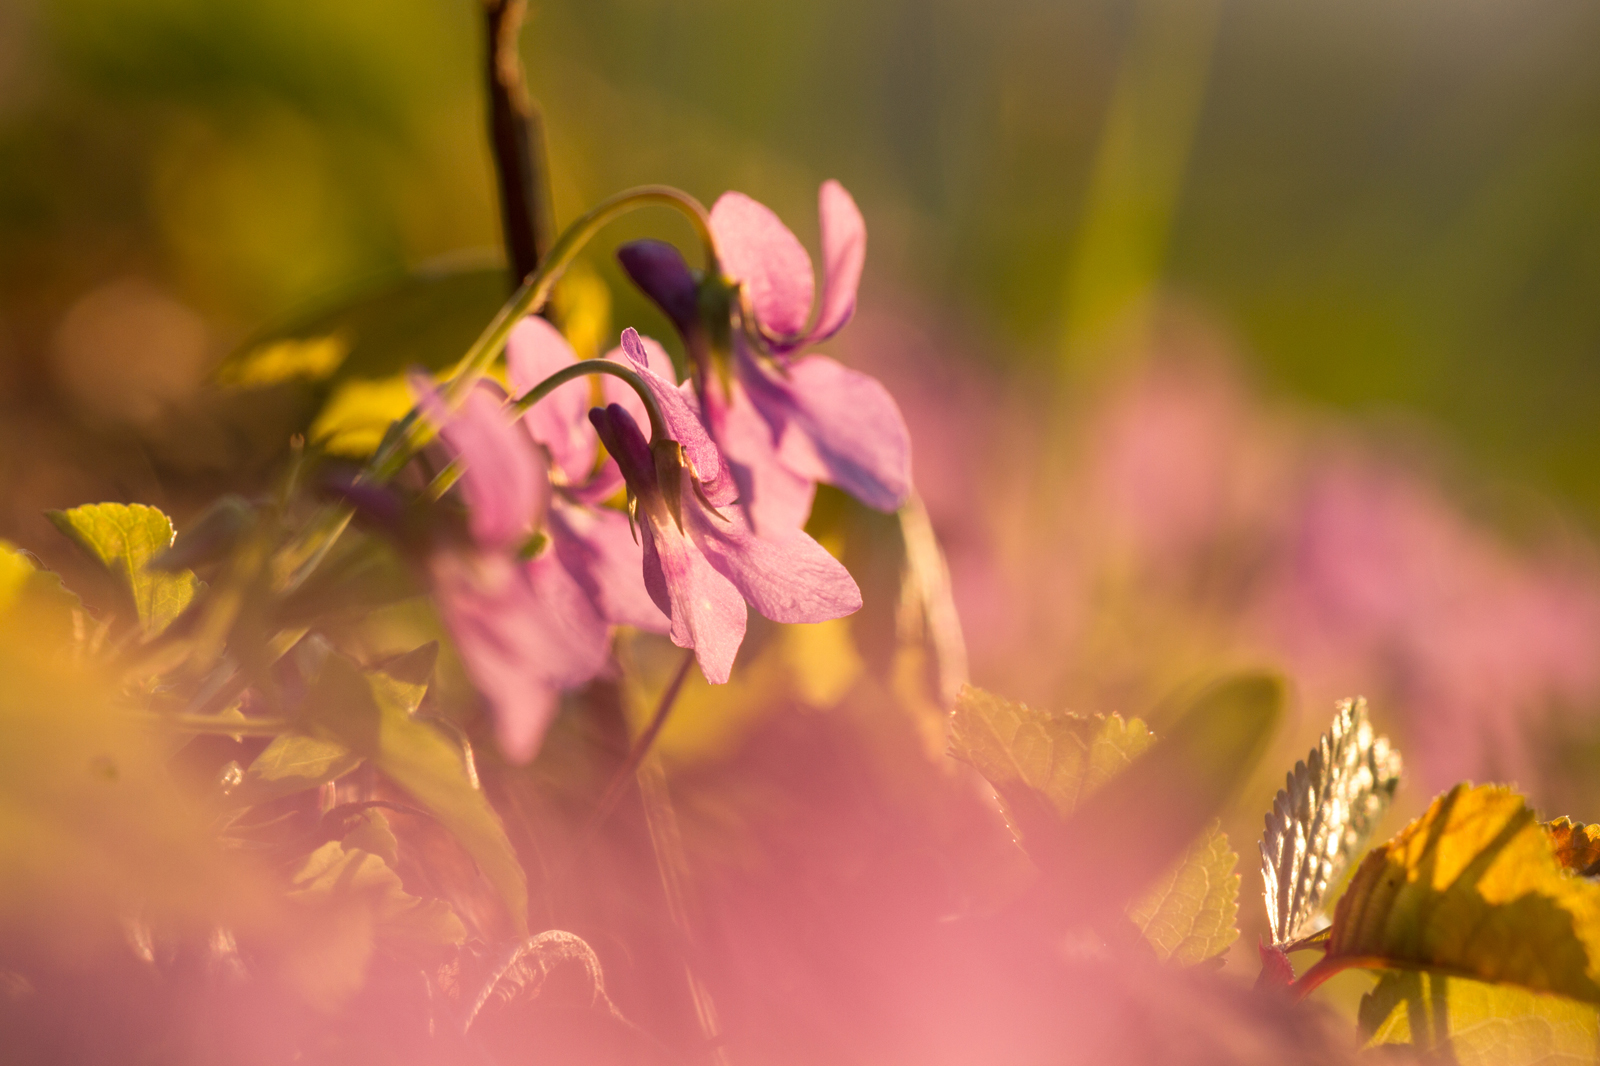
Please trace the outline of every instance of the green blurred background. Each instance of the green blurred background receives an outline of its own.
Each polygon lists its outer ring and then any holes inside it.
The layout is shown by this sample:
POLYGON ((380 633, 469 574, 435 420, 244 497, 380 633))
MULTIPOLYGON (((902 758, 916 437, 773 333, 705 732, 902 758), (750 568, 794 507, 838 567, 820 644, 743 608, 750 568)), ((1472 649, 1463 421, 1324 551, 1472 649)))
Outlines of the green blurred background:
MULTIPOLYGON (((1362 414, 1397 412, 1440 426, 1489 476, 1532 485, 1600 521, 1600 479, 1593 475, 1600 387, 1600 7, 1584 0, 986 0, 760 3, 713 0, 592 0, 534 3, 523 45, 532 89, 547 109, 558 221, 624 185, 664 180, 709 200, 729 186, 766 200, 811 242, 817 181, 837 176, 858 196, 872 231, 865 301, 902 298, 969 339, 962 354, 1001 373, 1048 373, 1101 360, 1099 339, 1155 286, 1192 302, 1236 337, 1248 369, 1271 390, 1362 414)), ((251 331, 439 256, 499 246, 481 94, 480 7, 465 0, 2 0, 0 22, 0 467, 5 533, 30 540, 38 508, 80 502, 97 492, 151 493, 150 427, 251 331)), ((651 312, 623 296, 616 318, 662 331, 651 312)), ((616 232, 679 233, 659 217, 616 232)))

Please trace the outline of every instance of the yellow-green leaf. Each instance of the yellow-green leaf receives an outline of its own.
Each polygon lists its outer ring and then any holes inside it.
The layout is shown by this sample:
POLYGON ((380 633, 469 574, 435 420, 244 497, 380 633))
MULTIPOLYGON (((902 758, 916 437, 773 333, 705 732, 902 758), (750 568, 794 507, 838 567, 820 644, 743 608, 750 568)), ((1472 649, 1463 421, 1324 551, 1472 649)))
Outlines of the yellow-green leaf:
POLYGON ((226 358, 215 373, 217 383, 252 388, 292 380, 309 381, 386 377, 415 365, 438 371, 458 359, 508 296, 507 277, 503 268, 469 267, 422 270, 360 293, 345 301, 251 339, 226 358))
POLYGON ((1600 1062, 1600 1019, 1594 1006, 1558 996, 1531 992, 1524 989, 1416 971, 1387 973, 1360 1004, 1360 1024, 1370 1047, 1407 1043, 1433 1061, 1453 1062, 1459 1066, 1570 1066, 1600 1062))
POLYGON ((354 752, 370 760, 380 772, 409 793, 445 825, 468 852, 505 903, 516 935, 527 935, 527 880, 498 816, 469 773, 463 752, 435 727, 412 717, 426 686, 403 681, 381 672, 365 672, 338 654, 330 654, 308 701, 314 720, 354 752))
POLYGON ((1312 969, 1327 971, 1353 965, 1435 970, 1600 1003, 1600 885, 1562 869, 1552 838, 1522 798, 1505 787, 1462 784, 1435 800, 1424 814, 1363 860, 1336 909, 1325 958, 1312 969))
POLYGON ((100 503, 47 513, 49 518, 60 531, 116 576, 130 597, 142 630, 149 636, 160 632, 187 607, 200 585, 189 571, 171 573, 148 568, 150 560, 173 545, 174 529, 170 520, 159 509, 141 504, 100 503))
POLYGON ((1086 717, 1068 714, 1051 715, 967 685, 959 694, 951 723, 951 755, 975 767, 1009 802, 1019 785, 1043 795, 1062 818, 1076 809, 1081 800, 1123 770, 1155 740, 1140 719, 1125 721, 1116 715, 1086 717))
POLYGON ((1227 951, 1238 935, 1236 926, 1240 878, 1235 871, 1239 859, 1215 820, 1179 861, 1128 908, 1128 915, 1161 959, 1189 966, 1227 951))
POLYGON ((334 780, 358 766, 363 758, 335 740, 297 734, 283 734, 273 739, 248 767, 240 784, 228 796, 229 805, 246 806, 267 802, 296 792, 317 787, 334 780))
POLYGON ((1252 758, 1282 699, 1277 681, 1248 674, 1205 691, 1176 728, 1180 739, 1159 762, 1145 763, 1160 747, 1141 721, 1109 716, 1050 715, 969 687, 960 694, 952 720, 952 754, 976 767, 995 787, 1015 834, 1038 864, 1056 875, 1064 897, 1105 882, 1113 886, 1092 907, 1122 906, 1161 958, 1188 964, 1224 951, 1237 936, 1237 857, 1213 821, 1225 795, 1218 782, 1252 758), (1084 819, 1082 808, 1114 790, 1128 794, 1109 811, 1084 819), (1201 785, 1169 796, 1170 787, 1186 780, 1201 785), (1201 810, 1207 821, 1185 823, 1201 810), (1073 875, 1093 868, 1094 878, 1073 875))

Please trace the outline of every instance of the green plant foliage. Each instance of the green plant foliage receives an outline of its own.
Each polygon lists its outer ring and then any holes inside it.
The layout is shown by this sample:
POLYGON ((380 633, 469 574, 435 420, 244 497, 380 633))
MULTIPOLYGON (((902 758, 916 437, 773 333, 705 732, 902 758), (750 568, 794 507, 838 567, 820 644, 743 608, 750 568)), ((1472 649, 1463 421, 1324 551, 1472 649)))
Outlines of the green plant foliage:
POLYGON ((1009 804, 1014 796, 1018 805, 1032 802, 1030 793, 1041 793, 1062 818, 1072 813, 1084 798, 1124 769, 1155 740, 1140 719, 1125 721, 1119 716, 1051 715, 967 685, 959 695, 951 721, 951 755, 977 768, 1009 804))
POLYGON ((386 378, 415 365, 438 371, 456 361, 506 299, 509 290, 504 268, 482 267, 420 271, 254 338, 229 355, 214 372, 217 383, 239 387, 258 387, 296 380, 318 382, 357 378, 386 378))
POLYGON ((312 1005, 327 1012, 335 1009, 362 987, 375 949, 402 955, 433 955, 466 939, 466 930, 450 906, 440 899, 422 899, 407 893, 400 878, 391 865, 395 839, 380 816, 365 819, 340 841, 329 841, 308 855, 291 876, 288 900, 314 916, 309 923, 325 933, 297 944, 284 961, 285 977, 312 1005), (367 850, 375 842, 380 851, 367 850))
POLYGON ((188 606, 201 585, 189 571, 170 573, 153 569, 148 565, 152 559, 172 546, 175 532, 171 521, 159 509, 141 504, 100 503, 47 513, 51 521, 60 531, 117 577, 130 597, 140 626, 147 637, 161 632, 188 606))
POLYGON ((1238 937, 1237 919, 1240 876, 1235 872, 1239 858, 1215 820, 1179 861, 1128 908, 1128 915, 1161 959, 1189 966, 1224 953, 1238 937))
POLYGON ((1552 838, 1522 798, 1505 787, 1461 784, 1435 800, 1428 810, 1389 842, 1373 850, 1360 865, 1336 909, 1325 958, 1316 965, 1324 971, 1354 965, 1432 969, 1600 1004, 1600 885, 1562 868, 1552 838))
POLYGON ((1524 989, 1416 971, 1387 973, 1361 1001, 1359 1017, 1369 1047, 1396 1044, 1410 1045, 1425 1055, 1462 1066, 1562 1066, 1600 1062, 1600 1015, 1594 1006, 1558 996, 1531 992, 1524 989))
POLYGON ((250 763, 240 784, 227 796, 230 805, 243 807, 266 802, 307 789, 315 788, 340 777, 360 764, 363 758, 335 740, 290 733, 278 736, 250 763))
MULTIPOLYGON (((952 755, 974 766, 997 790, 1014 832, 1031 854, 1047 863, 1067 819, 1096 793, 1121 779, 1156 740, 1141 721, 1109 716, 1050 715, 969 686, 960 693, 952 720, 952 755)), ((1144 892, 1127 905, 1127 913, 1161 958, 1189 965, 1221 953, 1237 938, 1237 856, 1214 820, 1176 859, 1152 878, 1144 892)))
POLYGON ((58 575, 37 567, 31 556, 5 541, 0 539, 0 617, 10 614, 26 616, 32 626, 44 625, 61 642, 71 641, 73 616, 83 605, 77 596, 65 588, 58 575))
POLYGON ((1401 758, 1368 722, 1364 699, 1342 701, 1332 724, 1305 761, 1298 762, 1277 795, 1260 844, 1265 902, 1274 945, 1286 945, 1300 938, 1321 913, 1328 890, 1339 881, 1392 801, 1401 773, 1401 758))
POLYGON ((460 943, 467 935, 459 919, 443 900, 423 900, 405 892, 400 878, 381 856, 358 847, 347 837, 345 841, 328 842, 312 853, 293 876, 289 899, 302 903, 341 901, 340 897, 359 899, 371 908, 376 936, 423 945, 441 946, 460 943))
POLYGON ((450 830, 475 861, 501 897, 517 935, 527 935, 527 880, 497 814, 470 777, 463 752, 435 727, 412 717, 427 686, 402 680, 380 671, 364 671, 338 654, 330 654, 307 702, 312 720, 356 754, 370 760, 381 773, 412 796, 450 830))

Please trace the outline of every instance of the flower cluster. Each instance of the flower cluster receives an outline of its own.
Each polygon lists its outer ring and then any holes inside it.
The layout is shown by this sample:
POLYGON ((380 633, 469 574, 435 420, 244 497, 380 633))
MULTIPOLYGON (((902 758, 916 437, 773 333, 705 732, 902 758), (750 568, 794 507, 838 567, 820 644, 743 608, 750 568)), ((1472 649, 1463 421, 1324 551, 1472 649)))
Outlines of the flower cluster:
POLYGON ((747 605, 773 621, 806 624, 846 616, 861 607, 860 591, 846 569, 803 530, 818 481, 836 484, 872 507, 893 511, 910 492, 909 441, 899 410, 882 385, 825 357, 793 353, 838 331, 852 314, 864 254, 865 228, 849 194, 831 181, 822 190, 824 285, 818 320, 810 328, 814 286, 807 252, 769 209, 737 193, 725 194, 709 215, 721 271, 698 276, 669 245, 631 245, 620 254, 631 275, 672 315, 691 355, 691 378, 679 385, 664 349, 627 328, 599 371, 599 407, 592 378, 576 375, 542 392, 554 374, 580 374, 572 348, 555 328, 536 316, 521 320, 506 341, 506 376, 521 404, 492 382, 478 381, 454 410, 420 373, 411 379, 421 413, 435 426, 465 514, 462 535, 431 538, 423 569, 466 668, 488 705, 502 750, 515 761, 534 755, 564 690, 583 685, 607 669, 611 628, 624 625, 662 633, 693 653, 709 682, 727 682, 746 629, 747 605), (626 511, 607 504, 621 493, 626 511))

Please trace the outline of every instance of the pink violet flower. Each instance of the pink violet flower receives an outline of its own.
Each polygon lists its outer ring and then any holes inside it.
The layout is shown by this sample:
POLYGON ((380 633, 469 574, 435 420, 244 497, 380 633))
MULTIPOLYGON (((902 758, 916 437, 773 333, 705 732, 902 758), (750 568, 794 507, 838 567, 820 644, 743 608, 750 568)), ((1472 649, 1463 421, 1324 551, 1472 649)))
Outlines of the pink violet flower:
POLYGON ((634 280, 668 315, 682 334, 696 364, 693 378, 708 428, 726 457, 744 509, 754 529, 764 536, 805 523, 817 481, 833 484, 878 510, 894 511, 911 492, 909 435, 897 404, 878 381, 818 354, 794 358, 795 351, 833 336, 852 316, 865 253, 865 225, 853 200, 838 182, 828 181, 819 192, 824 268, 821 300, 817 301, 811 260, 804 247, 770 209, 739 192, 724 193, 710 212, 710 226, 725 280, 697 278, 674 247, 658 242, 638 241, 619 250, 619 260, 634 280), (732 367, 716 368, 708 338, 729 333, 727 324, 703 322, 703 308, 720 304, 699 298, 703 285, 737 285, 744 329, 731 331, 732 367))
MULTIPOLYGON (((636 575, 643 560, 622 513, 585 505, 551 486, 551 470, 562 480, 582 466, 583 441, 552 418, 521 425, 506 408, 504 393, 492 382, 478 382, 457 411, 451 412, 425 375, 411 379, 423 413, 438 426, 444 448, 463 469, 457 487, 467 512, 467 538, 436 542, 423 565, 443 618, 471 679, 488 706, 499 746, 510 761, 521 763, 533 758, 557 709, 560 691, 583 685, 601 673, 609 660, 609 625, 632 624, 665 631, 666 619, 645 594, 636 575), (535 532, 544 533, 543 549, 526 558, 525 546, 538 543, 535 532)), ((592 467, 597 448, 590 432, 587 465, 592 467)))
POLYGON ((716 511, 693 483, 696 474, 687 462, 665 472, 680 479, 678 486, 662 487, 657 459, 633 417, 619 403, 589 412, 591 421, 621 469, 637 517, 642 545, 644 583, 656 605, 671 618, 670 637, 677 646, 693 649, 705 677, 713 684, 726 683, 747 625, 746 603, 773 621, 792 623, 819 622, 848 615, 861 607, 860 591, 846 569, 800 528, 776 531, 769 537, 757 537, 738 510, 716 511), (668 504, 666 492, 675 491, 679 500, 678 517, 668 504))

